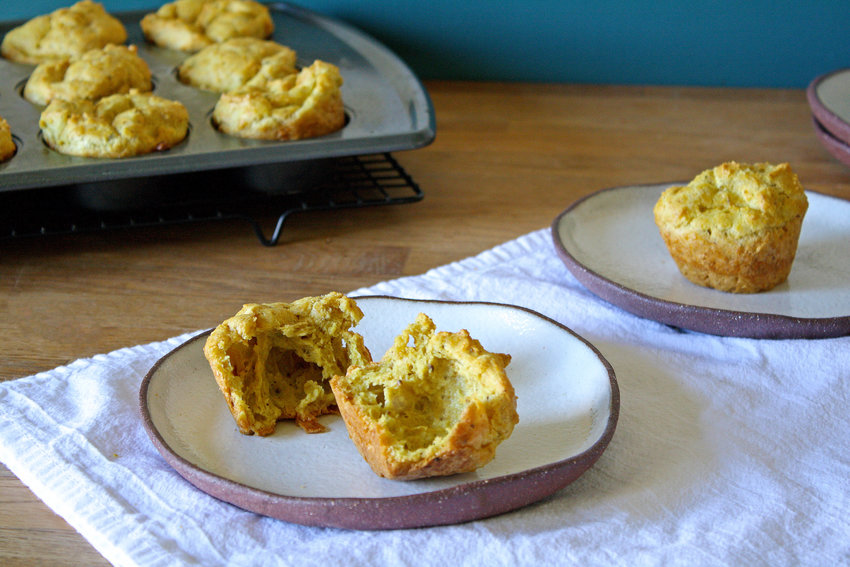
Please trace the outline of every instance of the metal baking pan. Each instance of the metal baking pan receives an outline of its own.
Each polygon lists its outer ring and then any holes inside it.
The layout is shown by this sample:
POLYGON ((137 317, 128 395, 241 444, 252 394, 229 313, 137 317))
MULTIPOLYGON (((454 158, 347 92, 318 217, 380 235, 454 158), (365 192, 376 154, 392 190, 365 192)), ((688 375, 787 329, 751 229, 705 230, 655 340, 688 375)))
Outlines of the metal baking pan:
MULTIPOLYGON (((41 138, 38 123, 42 109, 22 98, 23 86, 34 67, 0 59, 0 113, 9 123, 18 148, 15 156, 0 166, 0 192, 65 185, 95 184, 175 174, 229 168, 241 168, 251 173, 246 179, 272 185, 276 178, 298 173, 304 164, 329 158, 414 149, 428 145, 435 137, 435 119, 432 104, 424 87, 403 61, 373 38, 344 23, 289 3, 270 3, 269 7, 275 24, 274 40, 296 50, 299 66, 308 66, 317 58, 339 66, 344 82, 342 90, 347 122, 342 130, 322 137, 296 141, 261 141, 236 138, 216 131, 210 116, 219 95, 182 84, 176 79, 176 68, 189 54, 154 46, 146 42, 138 23, 149 10, 112 14, 124 23, 128 33, 128 43, 137 45, 141 57, 147 61, 153 74, 155 94, 180 101, 187 107, 190 117, 190 131, 187 139, 172 149, 136 157, 117 159, 83 158, 63 155, 47 147, 41 138)), ((0 22, 0 36, 24 22, 0 22)))

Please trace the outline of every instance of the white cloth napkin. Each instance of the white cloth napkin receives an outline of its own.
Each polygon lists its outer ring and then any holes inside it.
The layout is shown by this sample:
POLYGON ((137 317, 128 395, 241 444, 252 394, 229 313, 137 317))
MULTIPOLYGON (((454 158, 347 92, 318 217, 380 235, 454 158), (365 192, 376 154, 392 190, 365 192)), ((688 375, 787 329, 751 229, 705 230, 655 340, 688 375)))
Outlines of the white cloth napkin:
POLYGON ((160 457, 143 431, 137 407, 139 382, 154 362, 189 336, 115 351, 0 385, 0 460, 116 566, 189 565, 416 566, 615 565, 849 565, 850 557, 850 337, 821 340, 749 340, 685 332, 632 315, 593 296, 576 281, 556 256, 548 230, 540 230, 468 259, 416 276, 385 282, 351 294, 384 294, 403 297, 493 301, 526 306, 566 325, 596 345, 614 367, 621 391, 621 413, 615 437, 597 464, 574 483, 544 501, 495 518, 448 527, 380 532, 365 532, 305 527, 255 515, 211 498, 182 479, 160 457))

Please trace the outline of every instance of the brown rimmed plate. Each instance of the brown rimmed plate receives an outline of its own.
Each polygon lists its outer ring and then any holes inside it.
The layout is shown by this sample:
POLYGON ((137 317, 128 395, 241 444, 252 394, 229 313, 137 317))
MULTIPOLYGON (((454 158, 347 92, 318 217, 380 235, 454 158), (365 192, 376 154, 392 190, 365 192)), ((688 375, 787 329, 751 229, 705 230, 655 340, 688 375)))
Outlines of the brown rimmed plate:
POLYGON ((806 93, 808 102, 813 115, 820 127, 843 144, 850 144, 850 69, 841 69, 816 77, 808 86, 806 93))
POLYGON ((850 167, 850 145, 842 141, 834 136, 828 131, 824 127, 816 118, 813 118, 813 124, 817 137, 829 153, 836 159, 846 165, 850 167))
POLYGON ((380 358, 398 334, 422 312, 428 313, 440 330, 454 331, 465 328, 489 350, 512 354, 508 373, 517 393, 520 420, 511 437, 499 446, 494 460, 474 473, 406 482, 386 480, 375 475, 354 447, 339 416, 326 416, 321 420, 330 431, 309 436, 292 423, 282 422, 269 438, 239 434, 202 352, 207 333, 199 334, 158 361, 141 383, 140 404, 144 425, 158 451, 180 475, 206 493, 250 511, 299 524, 367 530, 409 528, 459 523, 504 513, 543 499, 575 480, 598 460, 613 436, 619 412, 619 391, 612 367, 591 344, 567 328, 533 311, 502 304, 418 301, 384 297, 361 297, 356 299, 365 316, 357 328, 375 358, 380 358))
POLYGON ((731 294, 692 284, 679 273, 654 223, 653 208, 660 194, 673 183, 617 187, 596 192, 574 203, 555 219, 551 228, 556 250, 576 279, 599 297, 634 314, 676 327, 717 335, 757 338, 823 338, 850 335, 850 223, 850 202, 808 191, 809 209, 804 220, 795 261, 787 281, 771 290, 756 294, 731 294))

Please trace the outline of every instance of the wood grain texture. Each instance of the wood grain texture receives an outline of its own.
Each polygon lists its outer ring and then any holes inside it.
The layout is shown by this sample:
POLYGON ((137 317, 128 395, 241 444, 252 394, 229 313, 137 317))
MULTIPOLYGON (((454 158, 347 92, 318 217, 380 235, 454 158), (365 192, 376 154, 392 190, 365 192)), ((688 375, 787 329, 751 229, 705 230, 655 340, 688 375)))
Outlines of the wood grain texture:
MULTIPOLYGON (((0 361, 0 380, 10 380, 53 368, 76 359, 213 326, 250 301, 287 301, 332 290, 345 291, 416 273, 464 258, 531 231, 548 227, 557 214, 578 198, 605 187, 690 179, 698 172, 727 160, 790 162, 806 188, 850 200, 850 171, 828 155, 816 140, 803 91, 511 84, 464 82, 428 82, 437 117, 437 140, 427 148, 394 155, 426 193, 423 201, 415 204, 332 212, 299 213, 289 217, 278 247, 262 247, 248 224, 234 221, 0 242, 0 335, 4 351, 0 361)), ((4 467, 0 467, 0 565, 107 565, 88 543, 37 499, 4 467)))

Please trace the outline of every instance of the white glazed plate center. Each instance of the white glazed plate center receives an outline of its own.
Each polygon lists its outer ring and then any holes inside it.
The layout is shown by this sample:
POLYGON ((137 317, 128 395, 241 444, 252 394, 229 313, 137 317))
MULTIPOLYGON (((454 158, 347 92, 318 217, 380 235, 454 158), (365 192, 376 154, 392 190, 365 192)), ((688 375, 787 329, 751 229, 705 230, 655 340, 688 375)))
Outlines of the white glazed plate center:
POLYGON ((339 416, 326 416, 320 421, 330 429, 327 433, 308 435, 291 423, 283 421, 269 438, 239 434, 202 352, 205 335, 196 338, 167 357, 149 378, 146 407, 154 426, 169 449, 192 464, 215 475, 276 494, 299 497, 330 498, 342 497, 365 498, 396 497, 439 490, 479 480, 518 473, 568 459, 590 449, 604 434, 611 414, 612 386, 607 367, 595 351, 569 331, 533 313, 504 305, 415 302, 388 298, 372 297, 356 299, 365 316, 355 330, 363 335, 374 359, 379 359, 397 336, 421 311, 431 316, 439 330, 456 331, 464 327, 489 350, 513 355, 507 371, 517 393, 520 421, 512 436, 500 445, 493 461, 474 473, 409 482, 391 481, 378 477, 357 452, 339 416))
POLYGON ((796 257, 787 281, 770 291, 754 294, 731 294, 692 284, 680 274, 665 245, 654 222, 653 208, 662 191, 671 184, 615 188, 598 192, 561 217, 556 232, 563 246, 578 263, 595 273, 634 292, 672 303, 740 312, 782 315, 798 318, 828 318, 850 316, 850 202, 808 191, 809 206, 802 228, 796 257))

